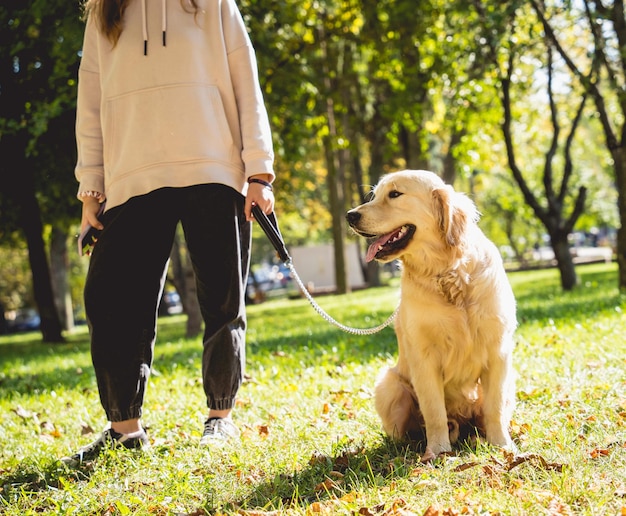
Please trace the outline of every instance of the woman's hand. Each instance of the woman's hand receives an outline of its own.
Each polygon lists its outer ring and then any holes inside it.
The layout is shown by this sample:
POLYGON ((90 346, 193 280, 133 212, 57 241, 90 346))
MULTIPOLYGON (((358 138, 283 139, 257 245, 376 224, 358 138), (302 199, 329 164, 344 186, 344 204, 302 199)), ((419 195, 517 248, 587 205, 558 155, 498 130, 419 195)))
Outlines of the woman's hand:
POLYGON ((104 226, 100 221, 97 216, 101 206, 98 199, 94 197, 83 197, 82 202, 81 233, 86 228, 88 224, 97 229, 102 230, 104 226))
MULTIPOLYGON (((246 220, 251 221, 255 219, 251 212, 253 206, 258 205, 264 213, 269 214, 273 212, 275 199, 271 188, 263 184, 254 182, 250 182, 248 185, 248 189, 245 204, 245 212, 246 220)), ((266 175, 259 175, 258 178, 264 181, 268 180, 266 175)))

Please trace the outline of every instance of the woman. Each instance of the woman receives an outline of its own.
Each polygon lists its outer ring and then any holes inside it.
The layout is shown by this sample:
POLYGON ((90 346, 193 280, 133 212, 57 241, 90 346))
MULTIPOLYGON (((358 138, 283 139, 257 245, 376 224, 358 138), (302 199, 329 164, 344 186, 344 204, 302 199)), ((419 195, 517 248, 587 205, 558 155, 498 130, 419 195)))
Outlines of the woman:
POLYGON ((102 230, 91 255, 84 294, 86 312, 90 330, 92 357, 101 401, 110 425, 98 439, 64 461, 72 465, 94 457, 107 447, 140 448, 149 442, 140 420, 145 391, 153 357, 157 313, 176 227, 181 222, 197 282, 198 299, 205 325, 202 364, 203 385, 207 399, 208 417, 200 444, 208 444, 239 436, 230 414, 244 374, 246 321, 244 297, 249 264, 251 207, 256 204, 266 213, 274 211, 272 135, 259 83, 254 50, 235 0, 86 0, 86 27, 79 75, 76 130, 78 158, 75 174, 79 182, 78 197, 82 202, 82 229, 89 224, 102 230), (106 201, 106 210, 98 220, 99 205, 106 201))

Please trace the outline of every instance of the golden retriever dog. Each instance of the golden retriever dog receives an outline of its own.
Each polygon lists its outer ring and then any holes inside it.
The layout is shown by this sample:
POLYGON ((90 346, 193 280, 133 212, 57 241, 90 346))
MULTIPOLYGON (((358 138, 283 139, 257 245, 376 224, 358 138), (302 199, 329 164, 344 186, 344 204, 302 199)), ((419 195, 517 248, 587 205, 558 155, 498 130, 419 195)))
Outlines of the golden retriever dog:
POLYGON ((402 262, 400 304, 395 324, 398 346, 398 358, 395 366, 382 371, 375 385, 375 405, 385 432, 393 438, 400 439, 417 434, 426 436, 426 449, 421 460, 426 462, 452 450, 451 446, 462 436, 480 435, 493 445, 514 449, 509 432, 509 427, 515 400, 514 371, 512 365, 513 335, 517 325, 515 299, 504 269, 500 254, 477 225, 478 213, 474 204, 466 195, 457 192, 431 171, 405 170, 384 175, 373 190, 371 200, 349 211, 345 217, 353 231, 371 241, 365 260, 384 262, 398 259, 402 262))

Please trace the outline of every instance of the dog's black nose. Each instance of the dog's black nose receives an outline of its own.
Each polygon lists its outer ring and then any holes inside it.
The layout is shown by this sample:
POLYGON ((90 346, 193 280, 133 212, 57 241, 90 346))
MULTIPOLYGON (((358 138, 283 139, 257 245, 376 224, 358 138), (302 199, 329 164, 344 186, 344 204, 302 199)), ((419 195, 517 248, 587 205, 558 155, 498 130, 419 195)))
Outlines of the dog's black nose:
POLYGON ((351 210, 347 212, 346 217, 347 220, 350 225, 353 226, 357 223, 361 217, 360 213, 354 210, 351 210))

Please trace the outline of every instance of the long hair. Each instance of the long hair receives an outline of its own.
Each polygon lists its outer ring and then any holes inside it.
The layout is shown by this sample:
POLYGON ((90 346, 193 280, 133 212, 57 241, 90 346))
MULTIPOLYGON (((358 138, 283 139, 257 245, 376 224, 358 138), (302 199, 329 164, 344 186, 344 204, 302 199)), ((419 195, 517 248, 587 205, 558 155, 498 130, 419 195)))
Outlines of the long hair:
MULTIPOLYGON (((115 47, 123 29, 123 18, 125 10, 131 0, 85 0, 83 6, 83 18, 86 19, 90 16, 93 16, 100 30, 115 47)), ((197 13, 198 9, 197 0, 180 0, 182 7, 186 9, 186 3, 191 4, 194 13, 197 13)))

